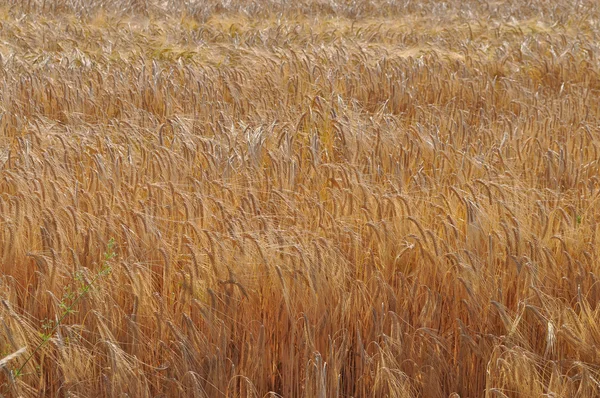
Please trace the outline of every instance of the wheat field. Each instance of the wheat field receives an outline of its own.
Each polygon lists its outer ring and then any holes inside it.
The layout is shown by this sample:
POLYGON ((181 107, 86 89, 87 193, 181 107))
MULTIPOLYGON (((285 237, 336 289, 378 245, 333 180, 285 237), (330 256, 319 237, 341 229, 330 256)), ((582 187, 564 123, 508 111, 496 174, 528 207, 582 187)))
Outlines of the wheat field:
POLYGON ((600 7, 593 1, 351 0, 169 0, 18 0, 0 2, 0 395, 10 397, 600 397, 600 200, 600 7))

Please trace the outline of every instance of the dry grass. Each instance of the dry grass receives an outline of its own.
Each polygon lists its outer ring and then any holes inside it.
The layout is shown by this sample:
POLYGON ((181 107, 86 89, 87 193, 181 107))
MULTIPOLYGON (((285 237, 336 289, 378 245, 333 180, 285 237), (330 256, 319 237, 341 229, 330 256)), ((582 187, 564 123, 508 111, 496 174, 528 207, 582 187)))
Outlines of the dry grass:
POLYGON ((142 1, 14 1, 0 9, 0 360, 0 395, 15 396, 374 397, 600 397, 599 172, 600 10, 593 1, 566 2, 387 1, 142 1), (45 328, 60 316, 65 294, 92 280, 91 288, 43 345, 45 328), (116 243, 111 274, 97 279, 111 237, 116 243))

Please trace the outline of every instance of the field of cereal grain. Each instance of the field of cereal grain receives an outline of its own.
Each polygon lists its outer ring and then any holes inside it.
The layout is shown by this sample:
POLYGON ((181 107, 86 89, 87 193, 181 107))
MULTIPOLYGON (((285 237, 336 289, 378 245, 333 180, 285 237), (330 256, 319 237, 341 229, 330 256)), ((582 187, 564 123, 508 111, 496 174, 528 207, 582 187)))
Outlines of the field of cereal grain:
POLYGON ((600 7, 592 0, 570 1, 292 0, 115 0, 13 0, 0 3, 0 394, 9 397, 566 397, 600 397, 600 195, 600 7))

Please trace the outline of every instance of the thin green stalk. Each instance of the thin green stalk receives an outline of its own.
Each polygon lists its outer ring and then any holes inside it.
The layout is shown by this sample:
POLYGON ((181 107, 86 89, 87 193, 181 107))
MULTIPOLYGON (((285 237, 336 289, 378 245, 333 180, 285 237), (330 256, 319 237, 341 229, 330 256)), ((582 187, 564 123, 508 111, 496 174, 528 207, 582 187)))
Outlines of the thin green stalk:
POLYGON ((81 288, 78 296, 71 302, 69 306, 64 306, 64 310, 62 316, 57 321, 54 327, 50 331, 49 333, 43 335, 42 342, 36 346, 34 350, 27 357, 22 365, 18 369, 14 371, 14 376, 17 377, 21 376, 24 368, 34 356, 50 339, 61 325, 68 315, 72 313, 75 306, 94 284, 99 278, 108 274, 112 271, 107 262, 115 257, 114 248, 115 240, 111 238, 108 243, 107 251, 104 254, 104 265, 101 271, 96 274, 92 280, 81 288))

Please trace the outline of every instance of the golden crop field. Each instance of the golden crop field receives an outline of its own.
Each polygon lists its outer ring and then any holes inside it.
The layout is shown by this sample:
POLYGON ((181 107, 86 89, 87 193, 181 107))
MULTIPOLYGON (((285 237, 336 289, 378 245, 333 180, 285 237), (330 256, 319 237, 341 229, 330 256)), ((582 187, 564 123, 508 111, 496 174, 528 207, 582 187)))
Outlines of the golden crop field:
POLYGON ((0 3, 0 395, 8 397, 488 397, 600 397, 600 8, 595 1, 357 0, 115 0, 8 0, 0 3))

